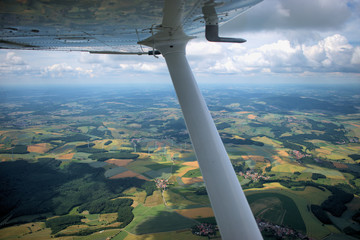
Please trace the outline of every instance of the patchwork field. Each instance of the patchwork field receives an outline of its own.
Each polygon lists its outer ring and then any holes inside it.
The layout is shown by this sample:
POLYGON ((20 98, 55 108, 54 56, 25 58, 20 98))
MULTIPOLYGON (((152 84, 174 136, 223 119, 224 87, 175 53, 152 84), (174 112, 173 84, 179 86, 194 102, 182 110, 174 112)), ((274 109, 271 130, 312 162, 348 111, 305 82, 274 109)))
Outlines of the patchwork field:
MULTIPOLYGON (((119 89, 94 89, 83 91, 68 89, 64 91, 58 89, 47 92, 29 90, 8 95, 1 105, 0 149, 0 181, 8 183, 2 185, 0 194, 7 195, 0 202, 4 214, 0 216, 0 239, 56 239, 49 228, 45 228, 45 220, 55 216, 84 216, 81 221, 68 226, 59 232, 74 235, 58 239, 175 239, 203 239, 191 234, 190 228, 202 219, 214 221, 213 214, 201 174, 175 94, 163 89, 156 91, 123 88, 119 89), (115 208, 108 212, 89 214, 91 209, 112 208, 111 204, 106 202, 126 198, 132 199, 128 209, 121 213, 115 208), (118 220, 131 213, 135 216, 123 230, 119 226, 126 220, 118 220), (41 223, 36 209, 46 209, 41 223), (81 230, 90 230, 86 236, 74 236, 81 230), (28 223, 15 226, 6 226, 20 220, 28 223), (155 181, 167 183, 163 186, 156 186, 155 181), (76 212, 81 206, 86 209, 81 213, 76 212), (102 229, 105 227, 116 227, 116 229, 102 229), (25 215, 28 210, 33 215, 25 215)), ((290 225, 312 238, 321 240, 332 234, 343 234, 338 238, 345 239, 343 229, 359 208, 360 180, 360 121, 358 93, 349 90, 309 89, 287 87, 272 89, 263 88, 258 95, 257 88, 207 89, 204 93, 238 178, 246 192, 254 214, 258 217, 276 224, 290 225), (339 218, 332 217, 334 224, 322 224, 309 209, 312 203, 321 206, 332 194, 331 190, 353 194, 355 199, 346 205, 349 209, 339 218)))

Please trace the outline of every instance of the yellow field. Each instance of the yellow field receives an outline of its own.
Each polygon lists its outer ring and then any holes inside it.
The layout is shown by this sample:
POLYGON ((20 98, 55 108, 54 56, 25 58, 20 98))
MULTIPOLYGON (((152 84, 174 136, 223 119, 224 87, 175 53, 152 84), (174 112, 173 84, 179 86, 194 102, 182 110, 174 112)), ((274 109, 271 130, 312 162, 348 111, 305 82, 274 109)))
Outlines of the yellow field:
POLYGON ((328 159, 335 160, 341 160, 345 159, 345 161, 343 162, 348 163, 353 163, 353 160, 348 157, 347 154, 345 154, 337 152, 338 153, 334 152, 332 154, 328 155, 327 156, 328 159))
POLYGON ((246 155, 248 156, 243 155, 241 156, 244 160, 248 160, 250 159, 256 162, 265 162, 265 160, 264 156, 252 155, 246 155))
MULTIPOLYGON (((76 240, 89 240, 112 239, 111 237, 115 236, 122 230, 118 229, 108 229, 110 230, 105 230, 98 232, 92 234, 87 236, 74 236, 69 239, 76 240)), ((57 240, 64 239, 62 238, 54 238, 57 240)))
POLYGON ((122 192, 127 196, 125 197, 118 197, 121 198, 129 198, 133 200, 134 201, 132 205, 131 206, 135 208, 137 206, 140 204, 144 204, 146 199, 146 192, 144 191, 139 192, 139 190, 134 187, 129 189, 122 192))
POLYGON ((200 182, 203 182, 203 177, 190 178, 182 177, 181 179, 184 184, 192 184, 200 182))
POLYGON ((304 172, 320 173, 324 175, 328 178, 330 178, 340 180, 345 180, 345 178, 342 173, 336 170, 329 169, 320 167, 315 165, 307 165, 310 167, 304 172))
POLYGON ((109 213, 107 214, 100 214, 99 217, 99 221, 101 222, 105 222, 107 224, 111 223, 117 220, 118 214, 116 213, 109 213))
POLYGON ((151 207, 156 206, 162 204, 163 204, 163 200, 162 198, 161 191, 159 190, 155 191, 154 191, 152 195, 147 197, 145 201, 145 204, 143 204, 147 207, 151 207))
POLYGON ((194 161, 190 162, 185 162, 181 165, 191 166, 192 167, 199 168, 199 166, 198 161, 194 161))
POLYGON ((262 189, 280 189, 285 188, 285 187, 281 185, 281 184, 277 182, 272 182, 274 183, 268 183, 264 184, 264 188, 262 189))
POLYGON ((273 155, 272 158, 277 162, 280 164, 286 164, 287 162, 281 159, 279 156, 273 155))
POLYGON ((69 160, 72 159, 75 153, 67 153, 69 154, 64 154, 57 157, 59 159, 69 160))
POLYGON ((359 124, 351 123, 350 124, 358 128, 360 128, 360 125, 359 124))
POLYGON ((265 144, 274 146, 276 148, 280 148, 281 146, 281 144, 280 143, 269 138, 265 136, 261 137, 258 137, 250 138, 255 141, 262 142, 265 144))
MULTIPOLYGON (((42 240, 46 240, 50 239, 51 230, 49 228, 45 228, 45 227, 44 223, 40 222, 32 222, 34 223, 21 224, 23 225, 9 227, 1 229, 0 230, 0 239, 17 239, 42 240)), ((65 240, 68 239, 72 239, 70 238, 61 238, 65 240)))
POLYGON ((34 223, 29 223, 18 226, 14 226, 1 229, 0 230, 0 235, 2 239, 6 238, 11 236, 24 235, 28 234, 32 232, 38 231, 44 228, 44 223, 40 222, 36 222, 34 223))
POLYGON ((257 118, 257 116, 252 114, 249 114, 247 117, 247 118, 252 120, 257 118))
MULTIPOLYGON (((101 140, 96 140, 92 142, 96 145, 92 148, 101 149, 109 150, 113 149, 120 150, 122 145, 127 143, 124 140, 120 139, 105 139, 101 140), (103 145, 110 140, 113 142, 108 145, 103 145)), ((111 128, 108 129, 111 131, 111 128)), ((114 131, 116 131, 115 128, 114 131)))
MULTIPOLYGON (((74 225, 70 226, 60 232, 64 233, 75 233, 80 231, 81 230, 88 228, 88 225, 83 224, 81 225, 74 225)), ((82 222, 86 223, 90 221, 84 221, 84 219, 82 219, 82 222)))
POLYGON ((135 208, 140 202, 141 204, 145 203, 146 196, 146 192, 144 191, 141 192, 137 192, 135 193, 133 198, 131 198, 135 201, 134 202, 132 206, 133 207, 135 208))
POLYGON ((273 167, 272 170, 272 171, 277 172, 288 172, 292 173, 297 172, 301 172, 305 170, 306 170, 306 168, 301 166, 296 165, 288 163, 283 163, 285 164, 278 165, 273 167))
POLYGON ((214 215, 212 208, 208 207, 202 207, 200 208, 188 209, 174 210, 178 213, 183 216, 190 218, 202 218, 213 217, 214 215))
POLYGON ((246 139, 237 135, 233 135, 233 139, 239 139, 244 140, 246 139))
POLYGON ((356 152, 360 151, 360 146, 348 146, 349 149, 356 152))
POLYGON ((289 157, 289 154, 284 150, 276 150, 280 156, 287 157, 289 157))
POLYGON ((317 139, 310 139, 312 140, 307 140, 307 141, 315 144, 317 143, 320 144, 318 143, 323 144, 328 144, 326 141, 317 139))
POLYGON ((45 153, 50 150, 51 146, 50 144, 46 143, 41 143, 37 144, 28 146, 27 151, 32 152, 41 153, 45 153))
POLYGON ((292 133, 286 132, 287 133, 283 133, 282 135, 279 136, 282 137, 292 136, 292 133))
POLYGON ((314 154, 315 154, 319 157, 322 157, 333 160, 341 160, 345 159, 347 163, 353 163, 353 160, 347 156, 352 152, 353 150, 355 154, 358 150, 357 149, 353 149, 353 145, 349 147, 344 145, 345 146, 338 146, 334 147, 328 146, 323 146, 317 149, 315 149, 314 154))
POLYGON ((249 192, 250 193, 254 191, 257 192, 263 190, 273 190, 286 189, 288 189, 280 184, 280 183, 275 182, 273 183, 268 183, 262 184, 265 186, 262 188, 254 188, 246 189, 245 192, 249 192))
POLYGON ((181 168, 180 171, 178 172, 178 176, 181 177, 187 173, 188 171, 199 168, 199 165, 197 161, 194 161, 190 162, 186 162, 182 163, 182 165, 187 166, 189 167, 181 168))
POLYGON ((126 236, 124 240, 170 240, 168 239, 175 240, 185 240, 183 239, 190 240, 204 240, 204 237, 197 236, 192 234, 189 228, 188 230, 178 231, 166 232, 160 233, 148 234, 138 235, 130 234, 126 236))

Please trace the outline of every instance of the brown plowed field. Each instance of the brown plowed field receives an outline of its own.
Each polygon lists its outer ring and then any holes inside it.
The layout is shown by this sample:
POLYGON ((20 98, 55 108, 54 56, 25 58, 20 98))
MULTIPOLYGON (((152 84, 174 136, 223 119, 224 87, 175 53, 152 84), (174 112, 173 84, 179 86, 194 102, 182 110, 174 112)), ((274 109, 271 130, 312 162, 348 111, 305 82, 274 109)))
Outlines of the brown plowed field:
POLYGON ((147 180, 148 180, 147 178, 141 175, 140 174, 129 170, 113 176, 108 179, 112 179, 124 178, 131 177, 136 177, 140 179, 147 180))
POLYGON ((59 159, 69 160, 72 159, 75 153, 67 153, 69 154, 64 154, 57 157, 59 159))
POLYGON ((117 166, 121 166, 121 167, 125 166, 134 160, 128 159, 110 159, 106 161, 105 162, 116 165, 117 166))
POLYGON ((190 218, 204 218, 213 217, 214 215, 212 208, 208 207, 202 207, 200 208, 186 209, 174 210, 178 213, 183 216, 190 218))
POLYGON ((199 182, 203 182, 203 177, 190 178, 182 177, 181 179, 184 184, 191 184, 199 182))
POLYGON ((27 151, 32 152, 41 153, 45 153, 49 150, 51 146, 47 143, 38 143, 40 144, 31 145, 27 147, 27 151))

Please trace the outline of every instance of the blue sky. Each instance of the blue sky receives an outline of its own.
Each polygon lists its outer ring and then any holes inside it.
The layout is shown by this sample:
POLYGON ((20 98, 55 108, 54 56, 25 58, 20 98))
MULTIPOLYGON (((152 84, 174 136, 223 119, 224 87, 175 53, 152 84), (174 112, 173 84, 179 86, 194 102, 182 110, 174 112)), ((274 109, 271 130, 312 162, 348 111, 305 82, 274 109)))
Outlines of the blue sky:
MULTIPOLYGON (((209 43, 201 36, 188 44, 187 50, 188 60, 199 83, 317 83, 324 84, 328 83, 345 84, 354 83, 360 86, 360 0, 265 0, 263 2, 232 21, 221 27, 221 35, 242 37, 249 41, 244 44, 209 43)), ((151 56, 134 56, 92 55, 87 53, 71 52, 61 52, 0 50, 0 86, 10 85, 85 84, 143 83, 171 83, 170 78, 163 58, 155 58, 151 56)))

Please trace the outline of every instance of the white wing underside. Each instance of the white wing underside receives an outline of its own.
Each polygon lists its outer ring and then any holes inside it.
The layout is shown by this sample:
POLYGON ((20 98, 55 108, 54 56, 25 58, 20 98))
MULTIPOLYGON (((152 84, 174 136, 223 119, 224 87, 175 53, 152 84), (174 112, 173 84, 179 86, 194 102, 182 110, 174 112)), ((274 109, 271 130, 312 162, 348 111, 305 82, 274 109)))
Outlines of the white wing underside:
MULTIPOLYGON (((25 0, 21 1, 3 0, 0 3, 0 49, 54 50, 59 51, 84 51, 116 53, 120 52, 127 53, 134 53, 147 52, 151 47, 141 46, 137 43, 156 34, 162 23, 163 17, 164 0, 81 0, 77 1, 67 0, 54 0, 50 1, 40 0, 25 0)), ((206 3, 211 2, 216 5, 219 23, 223 23, 237 16, 262 0, 219 1, 185 0, 184 7, 182 26, 186 34, 192 36, 204 32, 205 24, 202 8, 206 3)))

